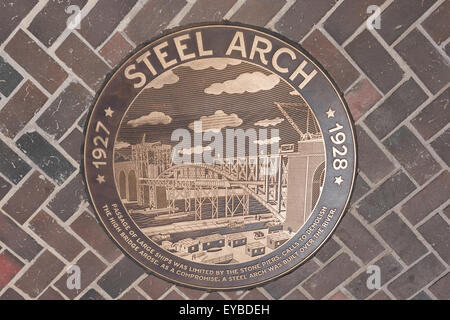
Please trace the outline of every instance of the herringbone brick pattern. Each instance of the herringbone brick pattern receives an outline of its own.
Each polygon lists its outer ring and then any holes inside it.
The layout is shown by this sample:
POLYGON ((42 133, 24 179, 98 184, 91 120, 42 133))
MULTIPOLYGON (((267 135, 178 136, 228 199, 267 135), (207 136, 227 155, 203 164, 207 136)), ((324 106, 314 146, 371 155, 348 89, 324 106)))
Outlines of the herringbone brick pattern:
POLYGON ((0 299, 411 299, 450 299, 450 177, 449 173, 450 149, 449 103, 450 99, 450 1, 442 0, 125 0, 0 0, 0 299), (332 238, 312 259, 290 274, 263 287, 247 291, 209 293, 176 286, 146 273, 117 249, 98 223, 88 202, 80 172, 80 150, 86 113, 106 74, 133 48, 168 28, 189 23, 223 19, 265 26, 299 42, 326 67, 344 93, 356 123, 359 154, 359 174, 349 210, 332 238), (75 263, 82 268, 82 287, 78 292, 66 288, 67 268, 75 263), (382 281, 380 290, 371 290, 366 287, 367 269, 371 264, 381 267, 382 281), (381 9, 381 29, 367 30, 368 5, 378 5, 381 9), (71 4, 82 8, 80 29, 67 29, 67 8, 71 4))

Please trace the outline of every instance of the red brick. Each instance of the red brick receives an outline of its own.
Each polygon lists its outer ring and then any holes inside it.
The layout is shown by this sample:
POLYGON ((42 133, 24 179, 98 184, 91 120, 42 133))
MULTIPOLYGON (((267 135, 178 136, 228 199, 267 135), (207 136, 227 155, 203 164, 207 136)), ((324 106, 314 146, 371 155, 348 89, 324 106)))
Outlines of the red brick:
POLYGON ((73 72, 86 82, 86 84, 94 90, 99 90, 106 75, 111 69, 81 40, 72 32, 56 51, 56 55, 69 67, 73 70, 73 72))
POLYGON ((26 125, 42 107, 47 102, 47 96, 40 91, 29 79, 22 86, 1 110, 0 113, 0 131, 8 137, 14 138, 18 132, 22 130, 26 125))
POLYGON ((423 137, 427 140, 434 135, 446 125, 450 122, 450 114, 449 110, 450 106, 450 88, 448 88, 437 97, 420 112, 411 122, 423 137))
POLYGON ((41 254, 31 266, 21 277, 15 284, 17 287, 26 293, 32 298, 35 298, 39 296, 62 270, 65 265, 51 253, 48 251, 46 251, 41 254))
POLYGON ((410 130, 406 126, 402 126, 384 141, 384 145, 394 156, 412 177, 417 182, 421 185, 428 181, 433 176, 441 170, 441 166, 435 160, 430 153, 410 130))
POLYGON ((71 228, 86 242, 96 251, 102 256, 110 263, 117 259, 121 255, 120 251, 110 239, 106 234, 106 232, 100 225, 95 218, 88 213, 84 212, 71 224, 71 228))
POLYGON ((432 140, 431 145, 440 158, 445 162, 447 166, 450 166, 450 128, 443 133, 433 141, 432 140))
POLYGON ((432 211, 434 210, 450 198, 450 175, 449 171, 445 171, 437 177, 416 194, 402 206, 401 213, 413 224, 417 224, 432 211))
POLYGON ((89 251, 86 253, 77 261, 73 264, 80 268, 81 278, 80 285, 80 289, 69 289, 67 285, 67 280, 72 275, 66 272, 56 281, 55 286, 57 288, 66 296, 70 299, 74 299, 83 291, 105 270, 106 266, 96 255, 89 251))
POLYGON ((132 288, 125 293, 125 295, 124 293, 120 299, 121 300, 129 300, 133 301, 148 300, 136 290, 133 288, 132 288))
POLYGON ((204 291, 180 286, 178 286, 178 289, 191 299, 194 300, 198 300, 204 293, 204 291))
POLYGON ((132 41, 137 45, 150 40, 167 27, 171 20, 187 3, 185 0, 149 0, 130 22, 125 29, 125 32, 132 41))
POLYGON ((88 0, 50 0, 44 7, 35 17, 28 28, 28 30, 46 46, 49 47, 54 43, 67 27, 68 19, 74 14, 71 12, 67 14, 66 9, 72 5, 78 6, 81 10, 86 4, 88 0))
POLYGON ((63 149, 75 160, 80 164, 81 158, 81 147, 83 143, 84 139, 84 135, 83 134, 78 128, 74 128, 66 137, 60 144, 63 149))
POLYGON ((409 227, 408 225, 401 220, 397 213, 393 212, 387 216, 375 226, 376 230, 387 243, 408 266, 424 255, 428 250, 417 237, 409 227))
POLYGON ((447 273, 447 274, 434 283, 429 289, 436 297, 437 299, 442 300, 449 300, 450 298, 450 273, 447 273))
POLYGON ((375 295, 370 298, 370 300, 391 300, 389 296, 382 290, 378 291, 375 295))
POLYGON ((384 249, 375 238, 351 213, 347 213, 342 220, 335 233, 344 244, 358 257, 365 263, 369 262, 384 250, 384 249))
POLYGON ((0 253, 0 290, 2 290, 16 275, 22 268, 24 264, 12 254, 6 250, 0 253))
POLYGON ((394 170, 394 166, 384 153, 361 127, 357 125, 356 130, 356 134, 358 145, 358 164, 360 169, 372 182, 376 183, 383 179, 387 175, 394 170))
POLYGON ((275 25, 276 29, 292 40, 299 41, 310 31, 313 26, 317 24, 320 20, 338 1, 336 0, 299 0, 294 3, 280 20, 275 25))
POLYGON ((113 31, 124 17, 125 17, 135 4, 136 4, 137 0, 99 0, 94 7, 82 21, 81 26, 80 34, 95 48, 102 44, 113 31))
POLYGON ((38 2, 38 0, 28 0, 24 1, 9 1, 11 2, 2 1, 0 4, 0 44, 8 38, 13 31, 20 23, 23 19, 38 2))
POLYGON ((279 12, 282 7, 286 4, 286 0, 247 0, 239 9, 230 19, 230 20, 263 27, 279 12))
POLYGON ((437 1, 435 0, 396 0, 389 5, 383 12, 381 15, 381 29, 377 30, 377 31, 385 40, 388 44, 392 44, 400 35, 408 29, 412 23, 416 20, 437 1))
POLYGON ((411 78, 405 82, 398 88, 381 104, 371 113, 367 117, 364 121, 370 129, 379 139, 383 138, 393 130, 405 119, 413 112, 424 102, 426 101, 428 97, 416 82, 411 78))
POLYGON ((441 55, 439 51, 425 38, 425 36, 416 29, 413 29, 399 44, 395 45, 395 49, 422 81, 432 93, 436 93, 450 82, 450 65, 447 58, 441 55))
POLYGON ((128 53, 132 51, 133 47, 119 32, 116 32, 104 45, 99 52, 106 60, 112 67, 116 66, 128 53))
POLYGON ((412 296, 437 277, 445 270, 445 268, 434 255, 431 253, 422 259, 388 285, 388 290, 398 299, 406 299, 412 296))
POLYGON ((403 71, 382 45, 377 40, 369 31, 365 30, 355 37, 345 48, 345 49, 365 73, 383 93, 386 93, 392 89, 403 77, 403 71))
POLYGON ((448 223, 437 213, 417 229, 422 235, 425 239, 448 265, 450 265, 450 227, 448 223))
POLYGON ((450 1, 444 1, 422 24, 427 32, 433 39, 438 45, 447 40, 450 36, 450 21, 449 17, 450 13, 450 1))
POLYGON ((70 234, 54 219, 44 211, 41 211, 33 217, 33 218, 30 222, 30 229, 46 242, 65 258, 69 261, 72 261, 84 248, 78 240, 74 236, 70 234))
POLYGON ((24 183, 8 201, 3 207, 3 210, 19 223, 21 224, 25 223, 28 219, 39 207, 47 198, 52 192, 55 186, 38 172, 34 172, 24 183), (27 201, 23 201, 23 199, 27 199, 27 201))
POLYGON ((223 296, 222 296, 218 293, 217 292, 213 292, 213 293, 208 294, 204 300, 225 300, 223 296))
POLYGON ((167 291, 173 285, 168 282, 152 275, 149 275, 139 283, 139 287, 145 292, 153 299, 157 299, 167 291))
POLYGON ((198 22, 213 21, 220 21, 233 6, 237 0, 214 0, 212 5, 210 0, 198 0, 191 9, 185 16, 182 20, 180 24, 186 24, 198 22))
POLYGON ((308 300, 308 298, 301 292, 297 289, 292 292, 286 297, 285 296, 284 300, 308 300))
POLYGON ((5 47, 5 51, 16 61, 48 91, 51 93, 55 92, 68 76, 66 72, 43 50, 22 30, 18 30, 14 36, 5 47))
POLYGON ((350 109, 354 121, 356 121, 362 116, 374 105, 381 99, 381 96, 374 86, 365 78, 363 78, 354 85, 345 95, 345 99, 350 109))
POLYGON ((345 91, 359 76, 359 73, 349 62, 336 48, 319 30, 315 30, 302 42, 302 46, 317 59, 330 74, 337 84, 341 91, 345 91))
POLYGON ((340 291, 338 291, 329 298, 329 300, 338 300, 340 301, 345 300, 349 300, 349 299, 343 292, 339 290, 340 291))
POLYGON ((336 258, 307 280, 303 286, 308 293, 310 293, 313 298, 320 299, 337 287, 346 279, 359 269, 358 265, 345 253, 342 253, 336 258))
POLYGON ((260 300, 258 301, 264 300, 268 300, 259 290, 255 289, 251 290, 244 296, 242 300, 260 300))
POLYGON ((353 34, 356 30, 371 14, 367 14, 367 8, 371 5, 381 5, 385 0, 360 0, 356 1, 352 0, 344 0, 325 22, 324 27, 329 34, 341 45, 349 36, 353 34))
POLYGON ((184 300, 184 299, 180 294, 173 290, 172 290, 169 294, 165 296, 163 300, 184 300))

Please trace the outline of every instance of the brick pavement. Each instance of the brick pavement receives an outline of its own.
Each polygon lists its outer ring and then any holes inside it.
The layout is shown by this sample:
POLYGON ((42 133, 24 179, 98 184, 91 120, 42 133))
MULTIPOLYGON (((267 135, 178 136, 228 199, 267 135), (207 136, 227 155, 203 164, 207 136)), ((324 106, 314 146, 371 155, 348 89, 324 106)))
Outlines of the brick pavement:
POLYGON ((449 173, 450 151, 449 104, 450 59, 450 2, 445 0, 319 0, 113 0, 0 0, 0 299, 328 299, 449 299, 450 263, 450 178, 449 173), (174 285, 148 274, 122 254, 105 234, 88 203, 80 173, 80 150, 86 113, 105 76, 133 48, 168 28, 193 22, 222 20, 244 22, 269 28, 299 42, 327 68, 345 95, 356 124, 359 153, 359 173, 349 209, 334 235, 313 258, 290 274, 265 286, 248 291, 210 293, 174 285), (81 289, 73 291, 66 288, 67 267, 77 263, 84 271, 81 289), (373 4, 381 7, 381 30, 366 29, 367 7, 373 4), (368 265, 380 266, 382 274, 380 290, 369 290, 366 285, 368 265), (65 9, 75 4, 82 10, 80 29, 69 30, 66 23, 70 15, 65 9))

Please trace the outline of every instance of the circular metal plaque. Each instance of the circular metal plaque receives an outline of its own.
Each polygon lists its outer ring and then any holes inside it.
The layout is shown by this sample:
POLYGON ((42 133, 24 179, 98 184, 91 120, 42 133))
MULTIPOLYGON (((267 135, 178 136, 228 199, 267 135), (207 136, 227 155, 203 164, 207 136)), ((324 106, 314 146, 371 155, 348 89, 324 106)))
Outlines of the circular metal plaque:
POLYGON ((100 220, 117 245, 143 267, 157 275, 174 282, 198 288, 223 290, 256 286, 292 271, 318 250, 331 234, 342 216, 352 189, 356 167, 354 134, 348 111, 338 90, 324 70, 297 45, 267 30, 234 24, 208 24, 179 29, 152 41, 138 49, 115 70, 98 95, 87 124, 84 151, 85 177, 91 200, 100 220))

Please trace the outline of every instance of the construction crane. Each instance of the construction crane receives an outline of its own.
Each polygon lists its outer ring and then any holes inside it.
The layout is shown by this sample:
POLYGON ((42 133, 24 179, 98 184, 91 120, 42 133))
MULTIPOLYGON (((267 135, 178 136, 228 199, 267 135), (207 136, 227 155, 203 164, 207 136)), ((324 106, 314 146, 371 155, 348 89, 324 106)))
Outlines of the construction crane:
POLYGON ((311 112, 306 105, 307 116, 306 123, 306 128, 307 132, 305 133, 302 131, 291 117, 286 111, 285 108, 293 108, 299 110, 301 110, 300 108, 306 106, 298 103, 286 103, 274 102, 274 103, 293 128, 299 135, 299 141, 304 141, 309 140, 316 139, 321 137, 320 131, 316 122, 314 118, 312 119, 314 127, 315 127, 316 133, 310 133, 309 131, 311 112))

